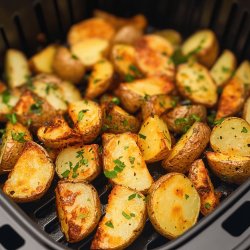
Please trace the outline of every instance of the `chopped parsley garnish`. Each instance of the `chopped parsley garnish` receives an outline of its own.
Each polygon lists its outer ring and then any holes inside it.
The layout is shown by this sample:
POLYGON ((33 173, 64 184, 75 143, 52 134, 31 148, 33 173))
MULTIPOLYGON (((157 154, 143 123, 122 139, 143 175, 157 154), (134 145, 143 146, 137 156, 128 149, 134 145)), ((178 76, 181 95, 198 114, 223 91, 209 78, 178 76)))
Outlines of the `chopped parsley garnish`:
POLYGON ((134 72, 135 76, 141 77, 139 76, 141 76, 141 72, 139 70, 135 65, 131 64, 129 67, 129 70, 133 72, 134 72))
POLYGON ((135 198, 136 197, 136 193, 133 193, 135 194, 130 194, 132 195, 128 196, 128 200, 131 200, 135 198))
POLYGON ((5 134, 6 130, 7 129, 0 129, 0 137, 1 139, 4 134, 5 134))
POLYGON ((79 214, 78 218, 80 219, 84 219, 84 218, 88 217, 88 214, 81 214, 83 213, 79 214))
POLYGON ((85 109, 78 112, 78 122, 79 122, 83 119, 84 115, 87 111, 90 111, 87 109, 85 109))
POLYGON ((72 59, 77 60, 78 60, 78 57, 74 54, 71 55, 72 59))
POLYGON ((243 127, 241 131, 241 133, 247 133, 248 131, 246 127, 243 127))
POLYGON ((114 226, 112 222, 110 221, 108 221, 104 224, 107 226, 111 228, 114 228, 114 226))
POLYGON ((146 138, 146 136, 140 133, 139 132, 139 137, 145 140, 146 138))
POLYGON ((70 170, 65 170, 61 175, 64 177, 62 178, 67 178, 69 176, 70 170))
POLYGON ((122 121, 123 126, 126 126, 124 127, 128 126, 128 120, 126 119, 122 121))
POLYGON ((126 146, 125 145, 124 150, 127 150, 129 147, 130 146, 126 146))
POLYGON ((189 195, 185 194, 185 199, 187 200, 189 197, 189 195))
POLYGON ((230 69, 228 67, 222 66, 222 72, 226 73, 230 72, 230 69))
POLYGON ((189 92, 187 93, 192 93, 191 87, 189 86, 185 86, 184 89, 185 87, 185 91, 189 92))
POLYGON ((121 161, 119 160, 121 159, 117 159, 113 161, 115 164, 114 170, 108 171, 110 170, 104 170, 104 174, 107 178, 112 179, 117 177, 117 173, 118 173, 122 172, 125 167, 125 164, 121 161))
POLYGON ((119 98, 115 97, 114 96, 111 100, 111 102, 112 102, 117 105, 121 104, 120 103, 120 102, 119 98))
POLYGON ((221 119, 214 121, 214 125, 220 125, 225 119, 226 118, 221 118, 221 119))
POLYGON ((49 94, 51 90, 56 90, 58 88, 55 84, 51 83, 47 83, 45 91, 47 95, 48 94, 49 94))
POLYGON ((102 80, 100 79, 94 79, 93 83, 95 84, 99 82, 100 81, 102 80))
POLYGON ((17 122, 16 114, 14 113, 10 114, 6 114, 6 118, 13 124, 16 124, 17 122))
POLYGON ((135 217, 135 214, 133 213, 127 214, 126 212, 122 211, 122 215, 127 219, 129 220, 130 219, 133 217, 135 217))
POLYGON ((44 103, 40 100, 38 100, 38 101, 30 106, 30 112, 34 114, 38 114, 38 115, 42 113, 42 105, 44 103))
POLYGON ((135 158, 136 157, 129 156, 129 160, 131 164, 134 164, 135 158))
POLYGON ((210 203, 205 203, 205 207, 208 211, 210 209, 211 205, 210 203))
POLYGON ((5 90, 2 94, 2 102, 6 104, 7 105, 9 105, 10 98, 11 96, 9 91, 7 90, 5 90))
POLYGON ((144 95, 144 100, 147 101, 150 99, 150 96, 147 94, 144 95))
POLYGON ((11 133, 12 139, 18 142, 23 143, 27 141, 24 139, 25 133, 22 132, 16 133, 12 131, 11 133))
POLYGON ((113 179, 117 177, 117 172, 114 170, 111 171, 105 170, 104 171, 105 178, 106 177, 110 179, 113 179))
POLYGON ((135 77, 134 76, 130 74, 126 74, 125 76, 125 80, 126 82, 130 82, 134 81, 135 77))
POLYGON ((178 119, 174 119, 176 120, 174 121, 176 125, 180 125, 184 123, 188 123, 189 121, 189 119, 187 118, 176 118, 178 119))
POLYGON ((194 120, 195 121, 200 122, 201 120, 201 118, 195 114, 191 114, 189 117, 189 118, 194 120))

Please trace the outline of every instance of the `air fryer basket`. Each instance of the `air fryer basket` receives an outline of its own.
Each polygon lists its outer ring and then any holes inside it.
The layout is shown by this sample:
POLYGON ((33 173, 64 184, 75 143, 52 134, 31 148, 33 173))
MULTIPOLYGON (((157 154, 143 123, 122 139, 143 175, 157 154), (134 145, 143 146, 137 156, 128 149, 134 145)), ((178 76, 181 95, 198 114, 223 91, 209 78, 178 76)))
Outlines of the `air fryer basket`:
MULTIPOLYGON (((240 61, 246 58, 250 59, 250 0, 244 0, 130 0, 34 0, 8 1, 2 0, 0 4, 0 67, 2 71, 4 51, 11 46, 24 50, 27 55, 34 53, 39 47, 55 41, 64 41, 65 34, 72 24, 90 16, 93 10, 97 8, 125 17, 140 13, 146 15, 150 24, 150 29, 157 28, 175 28, 185 36, 200 28, 211 28, 216 32, 222 48, 227 48, 233 50, 240 61)), ((141 235, 128 249, 140 250, 153 249, 190 249, 194 250, 219 249, 250 249, 250 189, 250 179, 234 191, 235 187, 226 185, 215 179, 216 188, 224 192, 225 196, 232 191, 234 192, 220 204, 214 213, 200 220, 198 224, 176 240, 170 241, 156 233, 148 220, 141 235)), ((88 249, 94 234, 92 234, 81 242, 73 244, 67 244, 60 230, 59 222, 56 215, 54 191, 57 180, 55 180, 47 194, 41 200, 19 206, 15 204, 4 195, 0 188, 0 249, 18 249, 65 249, 69 248, 78 249, 88 249)), ((110 189, 110 187, 104 177, 100 176, 92 183, 97 188, 104 209, 110 189)), ((154 176, 160 175, 151 171, 154 176)))

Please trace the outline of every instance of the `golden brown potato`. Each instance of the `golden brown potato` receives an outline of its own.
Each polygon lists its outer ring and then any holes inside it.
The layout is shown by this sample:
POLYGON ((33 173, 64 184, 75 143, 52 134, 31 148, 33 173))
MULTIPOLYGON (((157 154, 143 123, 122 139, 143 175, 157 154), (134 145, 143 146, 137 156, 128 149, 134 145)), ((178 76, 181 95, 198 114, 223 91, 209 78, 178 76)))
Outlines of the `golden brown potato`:
POLYGON ((95 189, 92 185, 81 182, 59 181, 55 191, 56 193, 56 202, 58 215, 61 226, 61 229, 65 236, 68 242, 77 242, 83 239, 91 233, 96 227, 101 216, 101 206, 97 191, 95 189))
POLYGON ((92 101, 85 99, 85 100, 73 102, 69 104, 69 107, 68 112, 74 124, 77 131, 81 134, 83 143, 89 143, 93 141, 99 134, 101 130, 102 124, 102 112, 100 106, 96 103, 92 101))
POLYGON ((205 107, 201 105, 191 105, 187 106, 178 106, 169 112, 162 115, 161 117, 167 125, 170 131, 172 131, 178 133, 185 133, 192 125, 195 121, 200 121, 205 122, 206 120, 207 112, 205 107))
POLYGON ((206 147, 209 141, 210 132, 210 128, 206 124, 199 122, 195 122, 191 127, 180 139, 174 146, 166 158, 163 160, 162 165, 167 171, 171 172, 175 172, 186 173, 189 169, 190 165, 200 156, 206 147))
POLYGON ((124 249, 134 241, 143 229, 144 225, 146 221, 146 214, 147 216, 145 198, 142 194, 122 186, 115 185, 109 196, 108 200, 108 204, 106 208, 106 213, 99 224, 97 231, 91 245, 91 249, 124 249))
POLYGON ((101 172, 101 159, 98 151, 99 147, 96 143, 91 145, 77 146, 68 147, 62 150, 59 154, 56 160, 56 171, 59 177, 60 178, 64 178, 71 181, 75 182, 82 181, 87 181, 89 182, 96 178, 101 172))
POLYGON ((225 119, 219 124, 214 127, 211 134, 210 141, 210 145, 215 152, 219 152, 223 154, 239 156, 250 156, 250 124, 243 119, 236 117, 230 117, 225 119))
POLYGON ((113 133, 115 134, 127 132, 137 133, 139 129, 140 125, 139 120, 135 117, 131 115, 118 106, 113 103, 108 103, 110 104, 103 104, 102 107, 104 119, 103 120, 103 125, 102 130, 109 133, 113 133))
POLYGON ((114 73, 114 69, 112 64, 107 60, 106 59, 102 59, 95 64, 93 65, 93 69, 88 80, 88 86, 85 93, 85 97, 90 99, 94 99, 102 94, 108 89, 112 82, 114 73))
POLYGON ((215 105, 217 101, 217 89, 216 85, 211 77, 207 68, 198 63, 185 63, 187 64, 182 64, 178 66, 176 78, 176 83, 180 94, 189 99, 194 103, 204 105, 208 107, 211 107, 215 105))
POLYGON ((74 145, 82 142, 82 136, 76 131, 70 128, 69 126, 62 116, 57 116, 52 118, 52 120, 43 126, 39 127, 38 132, 37 130, 37 135, 40 141, 44 143, 47 147, 54 148, 63 148, 68 146, 69 145, 74 145))
POLYGON ((153 182, 153 180, 148 170, 139 148, 137 145, 137 135, 130 133, 124 133, 116 135, 110 134, 105 134, 102 136, 103 142, 103 161, 104 173, 107 178, 109 178, 112 183, 125 186, 134 190, 143 192, 144 194, 148 190, 153 182))
POLYGON ((150 220, 155 229, 162 235, 170 239, 174 239, 182 234, 196 223, 199 214, 200 206, 200 199, 199 195, 189 179, 185 175, 178 173, 170 173, 161 177, 152 185, 150 189, 149 194, 147 201, 147 209, 150 220))
POLYGON ((215 208, 219 205, 219 201, 218 196, 216 196, 213 185, 210 178, 207 170, 202 160, 198 159, 192 164, 189 170, 189 174, 188 176, 195 188, 199 194, 201 203, 201 207, 200 209, 202 214, 205 216, 209 214, 214 211, 215 208))
POLYGON ((237 61, 235 55, 229 50, 224 50, 213 66, 210 71, 210 73, 215 82, 217 86, 222 86, 229 81, 236 67, 237 63, 237 61))
POLYGON ((174 87, 173 83, 164 77, 154 76, 155 77, 150 77, 138 80, 136 80, 130 83, 121 83, 115 92, 116 96, 119 97, 123 106, 128 112, 133 113, 137 111, 141 106, 143 103, 144 99, 145 99, 150 96, 170 93, 172 91, 174 87))
POLYGON ((232 116, 238 113, 242 108, 243 107, 246 94, 244 84, 238 77, 233 77, 230 81, 223 89, 222 93, 219 100, 218 108, 216 116, 216 119, 220 119, 225 117, 232 116))
POLYGON ((81 94, 79 90, 75 85, 68 81, 63 81, 60 83, 60 87, 63 93, 64 99, 67 103, 70 103, 76 101, 80 101, 82 99, 81 94))
POLYGON ((217 152, 206 152, 206 156, 208 161, 208 163, 211 169, 214 173, 216 175, 223 181, 230 183, 241 184, 250 178, 250 157, 248 156, 242 156, 228 155, 217 152))
POLYGON ((99 101, 101 105, 104 104, 106 105, 111 103, 112 104, 119 105, 120 103, 120 102, 119 98, 111 94, 106 94, 106 93, 100 97, 99 101))
POLYGON ((60 46, 57 50, 54 57, 52 65, 53 69, 53 70, 61 79, 65 80, 70 81, 77 84, 78 83, 82 80, 85 73, 85 68, 83 64, 75 55, 71 54, 69 50, 65 47, 60 46))
POLYGON ((164 159, 167 155, 171 149, 171 138, 167 126, 162 119, 159 118, 159 116, 155 115, 147 118, 143 123, 139 132, 138 137, 138 144, 141 150, 144 160, 149 163, 152 162, 156 162, 164 159))
POLYGON ((247 60, 246 60, 242 62, 237 69, 235 73, 236 78, 237 77, 244 82, 245 86, 249 91, 250 87, 250 62, 247 60))
POLYGON ((37 200, 43 196, 49 188, 54 175, 54 168, 53 164, 44 148, 32 141, 27 141, 29 142, 25 142, 23 150, 20 156, 3 187, 3 192, 17 202, 28 202, 32 201, 37 200))
POLYGON ((5 72, 8 84, 10 88, 14 88, 23 85, 27 80, 27 76, 28 78, 31 74, 26 56, 20 51, 18 50, 12 49, 8 49, 5 56, 5 72))
POLYGON ((109 41, 114 37, 115 31, 113 27, 108 22, 103 19, 99 18, 89 18, 91 19, 84 20, 76 24, 72 25, 69 31, 67 36, 67 40, 70 45, 73 45, 86 40, 87 39, 92 38, 96 38, 103 39, 109 41))
POLYGON ((178 48, 180 45, 182 41, 182 38, 180 33, 175 30, 171 29, 163 29, 165 30, 161 30, 154 32, 154 34, 162 37, 167 40, 172 44, 174 48, 178 48))
POLYGON ((0 172, 8 172, 12 170, 18 159, 24 147, 24 142, 32 140, 32 137, 30 133, 26 127, 19 123, 12 124, 11 122, 8 122, 6 126, 4 135, 3 135, 1 144, 0 149, 0 172))
POLYGON ((168 79, 173 80, 175 72, 175 67, 173 61, 168 57, 174 52, 174 48, 170 42, 159 36, 155 35, 146 35, 137 41, 135 45, 136 55, 135 54, 137 64, 140 70, 148 76, 157 75, 165 75, 168 79))
POLYGON ((57 46, 55 45, 50 45, 44 49, 31 57, 30 62, 29 60, 30 67, 34 73, 51 73, 53 72, 53 68, 52 66, 55 54, 57 50, 57 46))
POLYGON ((243 117, 250 125, 250 96, 246 101, 244 105, 243 113, 243 117))
POLYGON ((216 36, 213 31, 206 29, 195 32, 193 35, 192 35, 185 41, 184 42, 181 49, 182 49, 183 54, 186 55, 192 54, 197 58, 200 63, 209 68, 212 66, 217 58, 219 50, 219 45, 216 36))

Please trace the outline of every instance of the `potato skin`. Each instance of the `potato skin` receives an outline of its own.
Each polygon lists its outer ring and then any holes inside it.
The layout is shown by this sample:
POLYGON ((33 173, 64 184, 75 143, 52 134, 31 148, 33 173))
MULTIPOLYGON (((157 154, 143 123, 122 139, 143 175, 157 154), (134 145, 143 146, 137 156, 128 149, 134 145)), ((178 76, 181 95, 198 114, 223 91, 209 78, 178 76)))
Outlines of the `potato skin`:
POLYGON ((206 152, 206 156, 209 165, 214 174, 217 176, 223 181, 230 183, 241 184, 247 180, 250 176, 250 157, 227 155, 217 152, 206 152))
POLYGON ((219 200, 214 191, 214 188, 210 178, 207 170, 202 160, 203 159, 198 159, 192 164, 189 170, 189 174, 188 177, 192 182, 194 186, 198 192, 201 200, 201 213, 205 216, 209 214, 214 211, 214 210, 219 204, 219 200))
POLYGON ((192 162, 198 158, 206 147, 209 141, 209 137, 211 132, 210 128, 206 124, 199 122, 195 122, 189 130, 181 138, 175 145, 170 152, 167 157, 163 160, 162 165, 168 172, 178 172, 183 173, 187 172, 192 162))

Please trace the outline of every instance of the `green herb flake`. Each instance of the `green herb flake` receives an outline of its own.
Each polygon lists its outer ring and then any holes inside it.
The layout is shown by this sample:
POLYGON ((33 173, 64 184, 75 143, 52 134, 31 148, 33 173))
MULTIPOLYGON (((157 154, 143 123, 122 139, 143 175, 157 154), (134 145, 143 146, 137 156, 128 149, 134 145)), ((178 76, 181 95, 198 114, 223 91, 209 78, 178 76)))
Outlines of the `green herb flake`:
POLYGON ((222 69, 221 69, 223 73, 227 73, 230 72, 230 68, 223 66, 222 65, 222 69))
POLYGON ((112 171, 104 170, 104 174, 106 178, 113 179, 117 177, 117 172, 113 170, 112 171))
POLYGON ((88 214, 81 214, 83 213, 79 214, 78 218, 80 219, 84 219, 84 218, 88 217, 88 214))
POLYGON ((0 138, 2 138, 6 131, 6 129, 0 129, 0 138))
POLYGON ((139 137, 145 140, 146 138, 146 136, 140 133, 139 132, 139 137))
POLYGON ((127 150, 129 147, 130 146, 126 146, 125 145, 124 150, 127 150))
POLYGON ((135 65, 131 64, 129 67, 129 71, 130 69, 133 73, 134 72, 135 75, 139 77, 141 76, 141 72, 139 70, 135 65))
POLYGON ((2 94, 2 102, 6 104, 7 105, 9 105, 9 103, 11 96, 10 92, 7 90, 5 90, 2 94))
POLYGON ((52 83, 47 83, 45 90, 46 94, 48 95, 49 94, 51 90, 55 90, 59 88, 54 84, 52 83))
POLYGON ((94 79, 93 83, 95 84, 99 82, 100 81, 102 80, 100 79, 94 79))
POLYGON ((188 194, 185 194, 185 198, 186 200, 190 197, 189 196, 188 194))
POLYGON ((124 127, 128 126, 128 120, 126 119, 122 121, 123 126, 126 126, 124 127))
POLYGON ((12 139, 18 142, 23 143, 27 141, 24 139, 25 133, 22 132, 16 133, 12 131, 11 133, 12 139))
POLYGON ((78 112, 78 122, 79 122, 83 119, 84 115, 87 111, 90 111, 87 109, 85 109, 78 112))
POLYGON ((214 125, 220 125, 225 119, 226 118, 221 118, 221 119, 214 121, 214 125))
POLYGON ((65 170, 61 175, 64 177, 62 178, 67 178, 69 176, 70 170, 65 170))
POLYGON ((71 55, 72 59, 77 60, 78 60, 78 57, 74 54, 71 55))
POLYGON ((125 77, 125 81, 127 82, 131 82, 135 80, 134 76, 130 74, 126 74, 125 77))
POLYGON ((134 164, 135 160, 135 157, 129 156, 129 160, 131 164, 134 164))
POLYGON ((190 86, 186 86, 184 87, 186 92, 191 93, 192 93, 192 90, 190 86))
POLYGON ((145 94, 144 96, 144 100, 147 101, 149 101, 150 97, 148 94, 145 94))
POLYGON ((198 115, 194 114, 192 114, 188 117, 191 119, 197 122, 200 122, 201 120, 201 119, 198 115))
POLYGON ((241 133, 247 133, 248 131, 246 127, 243 127, 241 131, 241 133))
POLYGON ((209 203, 205 203, 205 205, 204 205, 207 210, 209 210, 211 206, 211 204, 209 203))
POLYGON ((120 103, 120 102, 119 98, 115 97, 114 96, 111 100, 111 102, 112 102, 117 105, 121 104, 120 103))
POLYGON ((126 212, 122 211, 122 215, 128 220, 131 219, 131 215, 127 214, 126 212))
POLYGON ((16 124, 17 122, 17 118, 15 113, 11 113, 13 114, 6 114, 6 118, 13 124, 16 124))
POLYGON ((136 197, 136 193, 133 193, 135 194, 130 194, 132 195, 128 196, 128 200, 131 200, 135 198, 136 197))
POLYGON ((176 118, 174 122, 176 126, 177 125, 180 125, 186 123, 190 122, 189 121, 189 119, 187 118, 177 118, 177 120, 176 118))
POLYGON ((110 221, 108 221, 104 224, 107 226, 111 228, 114 228, 114 226, 112 222, 110 221))
POLYGON ((29 110, 31 113, 40 115, 42 112, 42 106, 43 102, 40 100, 38 100, 38 101, 30 106, 30 110, 29 110))

